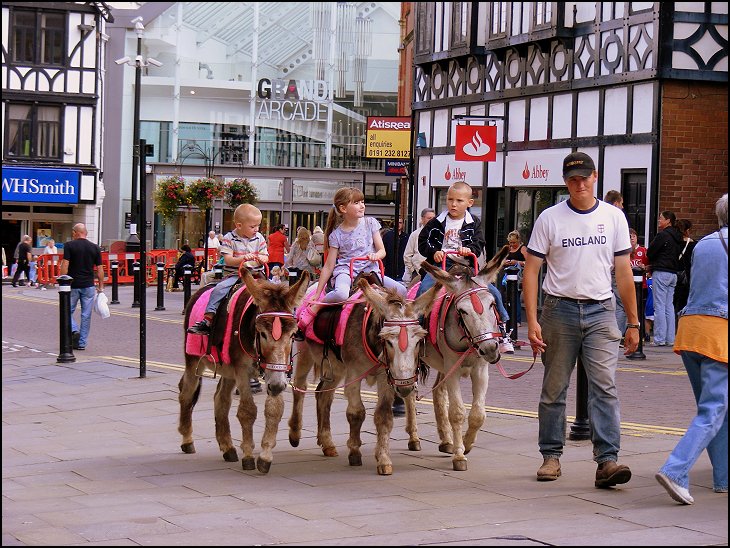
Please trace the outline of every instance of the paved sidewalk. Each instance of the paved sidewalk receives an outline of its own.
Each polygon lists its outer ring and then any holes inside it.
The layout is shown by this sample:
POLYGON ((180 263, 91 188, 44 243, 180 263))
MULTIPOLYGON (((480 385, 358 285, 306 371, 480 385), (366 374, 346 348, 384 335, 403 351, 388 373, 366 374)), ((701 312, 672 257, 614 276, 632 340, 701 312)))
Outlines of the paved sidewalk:
MULTIPOLYGON (((3 456, 2 545, 505 545, 726 545, 728 540, 727 495, 713 493, 709 462, 704 454, 692 473, 693 507, 675 504, 652 477, 678 437, 662 434, 624 435, 621 461, 631 466, 634 476, 629 484, 613 490, 594 489, 590 442, 569 442, 563 461, 563 476, 556 482, 537 483, 534 474, 541 461, 536 449, 537 419, 490 413, 464 472, 453 472, 449 456, 439 453, 431 407, 419 402, 419 428, 423 451, 408 452, 402 418, 396 418, 391 444, 394 474, 386 478, 376 475, 373 453, 372 398, 367 397, 362 468, 347 465, 345 401, 338 395, 333 408, 333 428, 341 456, 325 459, 316 444, 313 398, 305 400, 305 433, 299 448, 289 446, 286 423, 292 398, 289 393, 270 474, 242 470, 239 463, 224 463, 215 441, 211 402, 216 381, 206 378, 194 417, 197 454, 182 454, 177 427, 179 372, 150 368, 147 379, 139 379, 136 367, 79 358, 75 364, 57 364, 54 357, 20 348, 15 352, 3 352, 2 380, 3 456)), ((240 431, 232 413, 233 438, 240 442, 240 431)), ((254 396, 261 412, 265 395, 254 396)), ((255 428, 257 444, 262 435, 259 422, 255 428)))

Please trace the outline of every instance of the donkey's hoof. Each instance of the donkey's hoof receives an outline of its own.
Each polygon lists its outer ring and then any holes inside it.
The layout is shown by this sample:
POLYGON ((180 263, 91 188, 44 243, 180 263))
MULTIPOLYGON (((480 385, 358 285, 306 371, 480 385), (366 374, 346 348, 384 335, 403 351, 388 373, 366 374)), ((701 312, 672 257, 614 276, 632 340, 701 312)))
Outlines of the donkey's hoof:
POLYGON ((272 462, 270 461, 266 461, 259 457, 256 462, 257 467, 258 471, 264 474, 267 474, 270 470, 270 469, 272 462))
POLYGON ((393 466, 389 464, 390 465, 378 465, 377 467, 377 471, 378 475, 392 475, 393 471, 393 466))
POLYGON ((439 444, 439 451, 443 453, 453 454, 454 450, 453 444, 451 443, 443 443, 439 444))
MULTIPOLYGON (((362 456, 360 455, 356 455, 352 454, 348 456, 349 465, 352 466, 362 466, 362 456)), ((378 467, 378 473, 381 474, 380 469, 380 467, 378 467)))
POLYGON ((334 447, 328 447, 322 449, 324 456, 329 457, 336 457, 338 456, 338 452, 336 448, 334 447))
POLYGON ((412 440, 408 442, 408 447, 409 451, 421 451, 421 445, 419 440, 415 440, 415 441, 412 440))
POLYGON ((453 463, 453 470, 456 471, 466 471, 467 469, 467 461, 468 460, 465 459, 461 460, 454 460, 453 463))
POLYGON ((256 469, 256 463, 254 458, 252 457, 244 457, 241 461, 243 470, 252 470, 256 469))
POLYGON ((230 449, 226 451, 223 453, 223 457, 226 462, 237 462, 238 458, 237 456, 237 452, 235 448, 230 448, 230 449))
POLYGON ((189 454, 193 454, 196 452, 195 447, 193 442, 189 442, 191 443, 185 443, 181 445, 181 449, 184 453, 189 454))
POLYGON ((289 442, 292 447, 298 447, 300 442, 300 439, 289 436, 289 442))

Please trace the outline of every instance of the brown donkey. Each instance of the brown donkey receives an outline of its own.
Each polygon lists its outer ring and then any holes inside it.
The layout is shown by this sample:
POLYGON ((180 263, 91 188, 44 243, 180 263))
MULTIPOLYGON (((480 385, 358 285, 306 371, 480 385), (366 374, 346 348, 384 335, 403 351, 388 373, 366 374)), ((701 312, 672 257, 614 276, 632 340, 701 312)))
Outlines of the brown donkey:
POLYGON ((426 331, 419 323, 419 315, 426 314, 441 286, 437 284, 412 303, 392 290, 374 289, 363 279, 359 283, 368 306, 356 306, 347 320, 345 338, 337 356, 325 353, 323 345, 308 339, 297 356, 293 384, 294 401, 289 424, 289 439, 292 446, 297 447, 301 437, 303 400, 307 385, 307 377, 313 366, 321 378, 316 394, 318 430, 317 441, 326 456, 338 456, 331 434, 330 415, 335 389, 344 385, 344 392, 348 401, 346 415, 351 428, 347 444, 349 449, 349 462, 353 467, 362 465, 360 431, 366 415, 360 392, 362 378, 370 384, 377 383, 378 400, 374 413, 377 438, 375 453, 378 475, 391 475, 393 470, 389 452, 389 438, 393 425, 392 405, 396 391, 401 397, 407 397, 415 387, 419 365, 419 356, 426 331))
MULTIPOLYGON (((471 268, 457 266, 448 272, 424 262, 421 266, 446 288, 446 295, 437 299, 430 314, 435 318, 428 318, 430 329, 426 340, 424 362, 438 371, 433 392, 434 411, 440 440, 439 451, 453 453, 452 466, 455 471, 467 471, 467 460, 465 456, 473 447, 479 430, 483 425, 486 415, 484 407, 489 378, 488 365, 500 361, 499 344, 502 334, 499 329, 494 299, 487 286, 494 281, 508 251, 508 246, 504 246, 476 275, 471 268), (470 377, 472 390, 472 402, 466 433, 462 435, 462 426, 467 416, 459 382, 462 377, 470 377)), ((406 430, 409 435, 409 450, 421 450, 417 430, 415 400, 412 396, 406 399, 406 430)))
MULTIPOLYGON (((234 387, 238 389, 240 396, 237 414, 242 430, 242 467, 246 470, 257 468, 262 474, 269 471, 273 458, 272 451, 276 444, 276 437, 284 406, 283 395, 288 383, 288 374, 291 369, 292 339, 297 327, 293 312, 304 297, 309 280, 309 274, 305 271, 298 282, 290 287, 263 280, 255 280, 247 270, 243 268, 241 276, 246 288, 240 289, 225 328, 225 336, 229 341, 226 352, 221 353, 221 358, 215 359, 209 353, 203 356, 185 351, 185 371, 179 383, 180 416, 178 430, 182 436, 181 450, 186 453, 195 453, 192 429, 192 413, 201 391, 201 375, 206 367, 221 376, 214 397, 216 439, 226 461, 235 462, 238 458, 231 436, 229 417, 234 387), (259 458, 254 461, 253 425, 257 416, 257 408, 250 390, 249 378, 259 374, 259 369, 263 370, 266 384, 265 425, 259 458)), ((187 306, 184 328, 190 324, 190 316, 195 304, 210 287, 205 287, 194 293, 187 306)))

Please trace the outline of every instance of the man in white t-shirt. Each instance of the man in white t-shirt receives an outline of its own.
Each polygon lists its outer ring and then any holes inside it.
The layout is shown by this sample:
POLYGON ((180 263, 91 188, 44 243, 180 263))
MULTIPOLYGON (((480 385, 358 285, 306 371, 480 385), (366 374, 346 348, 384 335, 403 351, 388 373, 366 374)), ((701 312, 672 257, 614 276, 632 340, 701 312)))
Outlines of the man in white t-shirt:
POLYGON ((577 358, 581 358, 590 385, 588 407, 591 422, 594 460, 598 465, 595 478, 595 487, 606 488, 629 482, 631 469, 617 463, 620 446, 620 407, 615 380, 621 334, 617 326, 611 283, 611 267, 615 269, 618 290, 624 305, 628 322, 624 336, 625 354, 633 353, 638 346, 639 328, 630 258, 631 246, 626 218, 620 209, 596 199, 594 192, 598 174, 590 156, 580 151, 568 155, 563 162, 563 177, 571 198, 543 211, 537 219, 528 245, 523 280, 523 294, 528 323, 528 336, 534 351, 542 353, 544 373, 538 412, 539 426, 539 449, 545 461, 537 472, 537 481, 555 481, 561 474, 560 463, 566 436, 566 395, 577 358), (537 293, 538 275, 545 260, 547 271, 542 287, 545 295, 539 323, 537 315, 537 293))

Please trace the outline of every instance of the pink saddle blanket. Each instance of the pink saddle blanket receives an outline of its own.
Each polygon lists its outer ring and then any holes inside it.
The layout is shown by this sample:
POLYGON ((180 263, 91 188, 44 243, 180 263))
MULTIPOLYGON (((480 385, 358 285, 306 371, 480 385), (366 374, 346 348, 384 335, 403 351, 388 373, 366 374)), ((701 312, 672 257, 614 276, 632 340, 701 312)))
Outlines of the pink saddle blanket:
MULTIPOLYGON (((442 288, 434 301, 428 320, 429 330, 429 339, 434 346, 437 347, 438 321, 441 306, 443 305, 446 293, 446 290, 442 288)), ((407 297, 410 300, 415 300, 421 282, 417 282, 408 290, 407 297)))
MULTIPOLYGON (((335 331, 335 344, 340 347, 344 341, 346 324, 355 306, 362 295, 362 291, 358 290, 353 295, 349 297, 343 308, 339 321, 335 331)), ((304 299, 298 308, 296 315, 298 321, 302 310, 314 299, 314 294, 317 286, 313 285, 307 292, 304 299)), ((306 338, 319 344, 325 344, 314 332, 314 320, 306 327, 305 334, 306 338)))
MULTIPOLYGON (((216 346, 211 347, 211 356, 216 362, 225 363, 230 363, 231 359, 230 352, 232 342, 233 322, 233 313, 227 314, 225 333, 220 353, 216 346)), ((207 354, 208 336, 186 333, 185 348, 186 354, 199 357, 203 356, 207 354)), ((193 306, 185 329, 203 319, 204 314, 212 292, 212 290, 206 292, 200 296, 193 306)), ((239 297, 245 289, 245 285, 243 285, 232 296, 228 306, 231 311, 235 309, 235 306, 239 297)))

